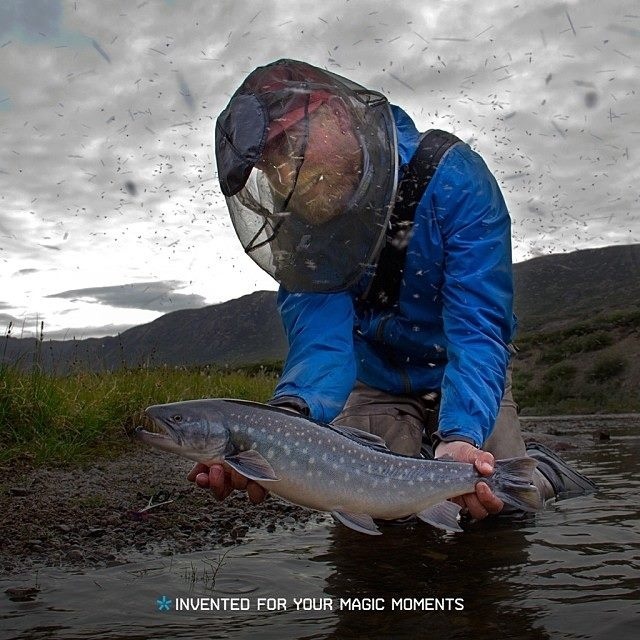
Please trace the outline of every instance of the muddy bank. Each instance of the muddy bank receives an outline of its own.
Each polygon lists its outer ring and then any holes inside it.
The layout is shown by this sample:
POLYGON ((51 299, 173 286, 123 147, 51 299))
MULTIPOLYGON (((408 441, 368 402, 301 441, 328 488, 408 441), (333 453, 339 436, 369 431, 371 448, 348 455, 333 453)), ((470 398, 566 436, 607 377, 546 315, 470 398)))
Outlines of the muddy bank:
MULTIPOLYGON (((251 505, 244 494, 233 495, 223 503, 216 502, 210 493, 196 488, 185 479, 192 464, 179 458, 132 445, 131 453, 116 460, 99 462, 87 470, 46 469, 25 467, 0 467, 0 571, 5 574, 29 572, 44 566, 79 568, 97 568, 122 564, 147 557, 220 549, 250 538, 259 529, 276 532, 279 528, 296 529, 327 520, 327 516, 289 505, 271 496, 261 505, 251 505)), ((632 420, 640 426, 640 416, 606 418, 589 416, 581 419, 581 435, 568 437, 563 434, 562 420, 528 418, 522 422, 526 440, 538 440, 557 451, 577 451, 598 442, 606 443, 610 420, 632 420)))
POLYGON ((112 566, 156 555, 169 555, 225 547, 245 538, 253 530, 303 527, 311 520, 321 519, 325 516, 289 505, 271 496, 260 506, 251 505, 244 494, 234 494, 223 503, 217 502, 210 492, 198 489, 185 479, 192 463, 172 456, 136 447, 131 453, 116 460, 103 461, 86 470, 11 468, 0 468, 0 510, 2 514, 0 554, 0 571, 6 574, 28 571, 44 566, 83 568, 112 566))

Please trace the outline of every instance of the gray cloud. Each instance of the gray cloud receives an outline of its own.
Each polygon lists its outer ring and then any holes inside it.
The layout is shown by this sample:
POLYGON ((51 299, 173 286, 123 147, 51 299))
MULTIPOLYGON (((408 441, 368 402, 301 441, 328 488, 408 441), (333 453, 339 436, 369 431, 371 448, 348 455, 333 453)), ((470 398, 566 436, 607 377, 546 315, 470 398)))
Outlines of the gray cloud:
POLYGON ((6 335, 9 325, 15 325, 16 321, 16 318, 9 314, 0 313, 0 331, 2 335, 6 335))
POLYGON ((82 327, 75 327, 58 330, 49 331, 45 330, 44 335, 45 340, 62 340, 83 339, 95 337, 115 336, 129 329, 133 325, 127 324, 120 325, 112 324, 103 325, 82 327))
MULTIPOLYGON (((8 1, 0 2, 0 137, 0 246, 11 273, 58 272, 68 279, 59 287, 77 291, 71 276, 134 237, 138 242, 116 282, 159 279, 156 266, 170 259, 176 279, 190 280, 192 250, 231 235, 224 201, 216 183, 212 145, 214 120, 244 76, 256 66, 284 56, 305 59, 381 91, 413 117, 420 128, 441 127, 453 131, 479 151, 500 182, 513 218, 514 245, 518 259, 549 252, 640 241, 637 185, 640 180, 640 113, 637 108, 640 21, 635 0, 521 3, 506 10, 504 3, 462 1, 453 3, 316 1, 243 3, 234 0, 157 3, 8 1)), ((220 278, 202 296, 215 297, 220 278)), ((211 256, 213 266, 221 264, 222 253, 211 256)), ((98 281, 96 291, 107 290, 108 281, 98 281)))
POLYGON ((63 13, 62 3, 58 0, 11 0, 7 2, 0 3, 0 38, 11 34, 27 40, 35 40, 58 35, 60 24, 63 13))
POLYGON ((88 288, 65 291, 49 295, 50 298, 63 298, 76 301, 92 302, 113 307, 139 309, 167 312, 179 309, 198 308, 205 305, 205 299, 199 295, 175 293, 177 288, 184 284, 177 281, 164 281, 162 282, 145 282, 103 287, 88 288))

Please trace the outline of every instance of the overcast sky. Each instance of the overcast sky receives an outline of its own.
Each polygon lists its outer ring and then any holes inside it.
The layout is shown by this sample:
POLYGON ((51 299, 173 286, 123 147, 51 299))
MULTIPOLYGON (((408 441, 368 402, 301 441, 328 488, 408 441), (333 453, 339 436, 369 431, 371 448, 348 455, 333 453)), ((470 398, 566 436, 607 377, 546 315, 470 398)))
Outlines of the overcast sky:
POLYGON ((12 336, 27 335, 44 321, 45 337, 105 335, 151 320, 168 311, 218 302, 277 285, 243 253, 230 225, 216 179, 213 146, 214 121, 237 86, 253 68, 283 57, 298 58, 347 76, 372 89, 379 90, 408 111, 421 130, 436 126, 456 133, 481 153, 501 184, 513 218, 514 260, 584 248, 640 242, 639 188, 640 180, 640 85, 640 5, 637 0, 509 1, 445 0, 346 1, 130 0, 119 2, 88 0, 0 0, 0 328, 13 321, 12 336))

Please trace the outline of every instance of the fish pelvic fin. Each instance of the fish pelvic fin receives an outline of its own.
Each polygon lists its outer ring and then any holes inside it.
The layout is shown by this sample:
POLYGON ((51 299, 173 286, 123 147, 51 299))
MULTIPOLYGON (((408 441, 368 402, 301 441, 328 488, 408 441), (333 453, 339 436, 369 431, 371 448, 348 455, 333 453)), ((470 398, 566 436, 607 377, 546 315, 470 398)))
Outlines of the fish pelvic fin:
POLYGON ((450 532, 461 532, 464 530, 460 527, 458 518, 461 507, 453 502, 448 501, 444 501, 426 509, 416 514, 419 519, 437 528, 450 532))
POLYGON ((543 503, 538 489, 532 482, 533 474, 537 465, 536 461, 529 457, 520 457, 496 461, 494 475, 480 480, 487 482, 495 495, 507 504, 518 509, 529 512, 537 511, 542 509, 543 503))
POLYGON ((372 517, 367 514, 358 514, 341 511, 331 511, 332 515, 340 522, 346 526, 357 531, 370 535, 381 535, 381 533, 374 521, 372 517))
POLYGON ((224 460, 228 465, 249 479, 257 481, 278 481, 279 479, 271 465, 261 454, 254 450, 250 449, 236 454, 224 457, 224 460))

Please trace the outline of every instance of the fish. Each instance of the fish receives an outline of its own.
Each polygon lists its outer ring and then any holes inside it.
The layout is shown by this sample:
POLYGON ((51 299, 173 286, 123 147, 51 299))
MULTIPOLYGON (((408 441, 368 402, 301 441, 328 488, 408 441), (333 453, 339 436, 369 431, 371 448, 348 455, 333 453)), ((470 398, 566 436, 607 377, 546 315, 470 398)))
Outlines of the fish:
POLYGON ((459 522, 460 507, 448 499, 475 491, 476 482, 485 481, 495 494, 508 505, 529 512, 542 508, 541 496, 531 481, 537 462, 528 456, 495 461, 494 474, 482 477, 471 463, 415 458, 391 452, 378 436, 354 428, 317 422, 286 408, 237 399, 213 398, 178 402, 151 406, 144 412, 159 432, 136 428, 136 437, 145 444, 209 466, 224 463, 286 501, 309 509, 331 513, 338 521, 355 530, 370 535, 381 535, 375 520, 395 520, 415 514, 421 520, 446 531, 462 531, 459 522))

